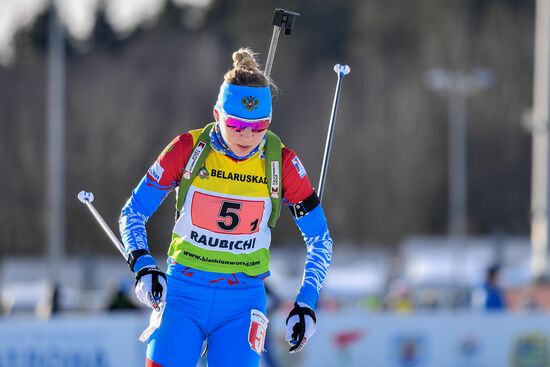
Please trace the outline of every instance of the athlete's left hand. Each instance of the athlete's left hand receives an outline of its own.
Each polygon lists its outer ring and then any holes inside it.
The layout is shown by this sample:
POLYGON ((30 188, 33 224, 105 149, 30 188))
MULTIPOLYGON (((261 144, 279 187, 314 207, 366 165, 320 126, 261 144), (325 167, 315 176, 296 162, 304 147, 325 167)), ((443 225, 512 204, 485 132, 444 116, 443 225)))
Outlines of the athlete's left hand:
POLYGON ((285 323, 287 324, 286 341, 292 346, 289 350, 290 353, 295 353, 301 351, 305 346, 307 342, 316 331, 316 318, 315 313, 309 305, 298 301, 290 312, 285 323))

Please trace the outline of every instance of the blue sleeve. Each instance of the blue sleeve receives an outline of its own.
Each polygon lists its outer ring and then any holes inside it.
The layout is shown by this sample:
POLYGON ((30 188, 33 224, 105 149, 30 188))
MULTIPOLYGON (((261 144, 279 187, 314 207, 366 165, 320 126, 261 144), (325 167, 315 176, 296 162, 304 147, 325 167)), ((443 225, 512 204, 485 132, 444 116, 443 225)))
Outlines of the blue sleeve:
POLYGON ((306 244, 307 250, 302 286, 296 300, 298 302, 303 302, 314 308, 318 299, 320 290, 325 282, 328 269, 330 265, 332 256, 332 246, 333 242, 329 232, 325 216, 320 204, 306 215, 294 220, 301 231, 306 244))
MULTIPOLYGON (((119 228, 121 235, 127 254, 136 250, 142 249, 149 250, 145 225, 148 220, 154 213, 175 186, 171 187, 165 187, 152 180, 148 175, 145 175, 137 186, 132 192, 130 197, 122 209, 119 221, 119 228)), ((156 262, 151 255, 146 255, 140 257, 134 266, 134 271, 142 268, 146 266, 156 266, 156 262)))

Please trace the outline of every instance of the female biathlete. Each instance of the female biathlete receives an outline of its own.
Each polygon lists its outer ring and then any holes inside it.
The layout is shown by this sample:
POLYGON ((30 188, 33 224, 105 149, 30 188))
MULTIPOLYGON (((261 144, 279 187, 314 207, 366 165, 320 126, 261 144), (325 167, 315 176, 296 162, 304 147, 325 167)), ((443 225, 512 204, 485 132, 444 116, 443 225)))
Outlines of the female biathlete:
POLYGON ((292 150, 282 145, 277 136, 268 130, 272 112, 271 82, 259 69, 253 52, 249 49, 240 49, 233 53, 234 68, 226 73, 213 111, 215 122, 201 129, 177 136, 164 150, 134 190, 122 210, 119 225, 131 269, 136 275, 136 294, 139 300, 154 309, 166 302, 161 324, 148 339, 146 367, 195 367, 200 357, 203 341, 208 340, 208 366, 213 367, 258 367, 268 322, 265 315, 266 299, 263 281, 269 274, 269 249, 272 229, 279 214, 281 203, 288 205, 305 241, 307 248, 303 281, 294 306, 287 319, 286 339, 291 346, 290 352, 300 351, 315 331, 316 323, 314 309, 331 260, 332 242, 322 208, 301 162, 292 150), (168 253, 168 268, 166 274, 158 270, 156 260, 149 254, 145 224, 169 193, 178 187, 177 216, 168 253))

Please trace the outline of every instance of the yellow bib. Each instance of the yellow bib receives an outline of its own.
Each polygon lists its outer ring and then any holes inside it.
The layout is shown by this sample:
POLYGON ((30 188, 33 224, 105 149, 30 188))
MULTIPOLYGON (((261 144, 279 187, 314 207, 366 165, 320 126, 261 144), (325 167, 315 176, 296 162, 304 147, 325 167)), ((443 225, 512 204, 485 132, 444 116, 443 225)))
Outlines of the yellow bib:
MULTIPOLYGON (((168 255, 181 264, 202 270, 225 273, 233 273, 242 272, 253 276, 269 271, 269 247, 271 239, 271 233, 268 223, 272 207, 266 179, 265 159, 260 156, 264 154, 262 150, 246 160, 236 161, 221 153, 211 150, 188 190, 180 216, 174 227, 168 255)), ((195 142, 202 130, 195 130, 191 132, 195 142)))

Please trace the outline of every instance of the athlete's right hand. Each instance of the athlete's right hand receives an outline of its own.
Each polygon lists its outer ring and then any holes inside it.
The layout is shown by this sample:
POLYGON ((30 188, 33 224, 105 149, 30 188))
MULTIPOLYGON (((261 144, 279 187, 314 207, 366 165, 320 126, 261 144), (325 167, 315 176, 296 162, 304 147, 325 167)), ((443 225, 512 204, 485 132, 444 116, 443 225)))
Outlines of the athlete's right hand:
POLYGON ((165 302, 167 289, 166 276, 164 273, 155 266, 148 266, 150 267, 145 267, 136 272, 135 294, 140 302, 157 311, 161 310, 161 305, 165 302))

